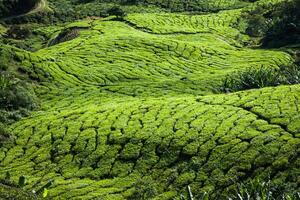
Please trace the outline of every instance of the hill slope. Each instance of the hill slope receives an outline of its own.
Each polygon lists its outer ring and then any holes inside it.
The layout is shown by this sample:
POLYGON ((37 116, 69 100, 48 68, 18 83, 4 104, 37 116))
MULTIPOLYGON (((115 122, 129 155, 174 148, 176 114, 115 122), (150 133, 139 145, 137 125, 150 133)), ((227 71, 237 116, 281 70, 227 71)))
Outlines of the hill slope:
MULTIPOLYGON (((36 71, 42 81, 35 89, 41 101, 41 109, 8 127, 15 137, 14 145, 5 145, 0 148, 0 174, 10 173, 14 182, 22 175, 26 175, 28 181, 25 189, 31 190, 40 187, 53 178, 54 183, 49 189, 49 198, 60 199, 179 199, 180 195, 187 196, 186 186, 190 185, 196 197, 200 197, 201 193, 212 191, 212 198, 223 199, 237 182, 258 178, 270 179, 279 185, 284 183, 292 189, 298 189, 300 185, 300 159, 299 155, 300 139, 300 85, 273 87, 227 94, 216 94, 223 78, 234 71, 265 66, 276 68, 292 64, 295 60, 288 54, 279 50, 251 49, 242 46, 251 39, 236 28, 242 13, 258 6, 275 4, 281 1, 270 1, 262 0, 254 3, 243 4, 243 8, 225 10, 220 12, 191 15, 184 13, 131 13, 122 21, 112 20, 112 18, 83 20, 71 23, 40 27, 38 31, 57 37, 67 30, 71 30, 70 38, 34 52, 16 51, 16 58, 24 68, 36 71)), ((11 48, 7 45, 1 48, 11 48)))

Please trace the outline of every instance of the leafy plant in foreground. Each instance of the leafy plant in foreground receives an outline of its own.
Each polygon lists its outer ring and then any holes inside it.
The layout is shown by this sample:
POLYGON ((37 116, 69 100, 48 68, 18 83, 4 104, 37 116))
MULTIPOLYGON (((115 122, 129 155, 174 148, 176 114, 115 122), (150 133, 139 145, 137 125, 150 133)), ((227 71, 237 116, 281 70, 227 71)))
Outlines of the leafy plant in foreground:
POLYGON ((4 179, 0 179, 0 199, 4 198, 7 199, 38 199, 45 198, 47 197, 49 192, 48 188, 51 187, 54 181, 52 179, 48 181, 43 186, 36 190, 29 191, 26 189, 24 189, 24 187, 27 183, 27 177, 23 175, 19 177, 18 183, 16 183, 10 179, 10 173, 8 172, 7 171, 4 179))
POLYGON ((296 200, 300 199, 299 193, 295 193, 287 191, 283 188, 276 185, 269 180, 267 181, 262 181, 258 179, 254 179, 246 183, 238 183, 235 190, 228 198, 230 200, 236 199, 239 200, 296 200))
MULTIPOLYGON (((220 199, 235 200, 300 200, 300 194, 299 192, 291 191, 283 187, 279 186, 275 184, 270 180, 264 181, 259 180, 261 179, 253 179, 248 182, 242 183, 236 183, 233 189, 228 190, 228 194, 227 197, 224 197, 220 199)), ((189 192, 189 200, 203 200, 218 199, 221 197, 212 197, 211 193, 204 192, 203 194, 195 194, 196 198, 193 197, 192 191, 188 190, 189 192)), ((182 195, 181 199, 185 199, 182 195)))

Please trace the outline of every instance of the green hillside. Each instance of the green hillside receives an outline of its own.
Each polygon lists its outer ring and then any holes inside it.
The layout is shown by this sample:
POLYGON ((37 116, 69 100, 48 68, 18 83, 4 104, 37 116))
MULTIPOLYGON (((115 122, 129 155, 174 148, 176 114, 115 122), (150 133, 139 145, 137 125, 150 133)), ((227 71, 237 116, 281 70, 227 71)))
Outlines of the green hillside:
POLYGON ((299 43, 286 43, 279 48, 261 48, 258 43, 275 28, 276 23, 261 36, 247 35, 247 29, 251 24, 247 17, 252 12, 278 13, 275 7, 293 1, 275 0, 241 1, 237 0, 169 1, 150 0, 136 1, 89 1, 49 0, 41 7, 33 6, 34 12, 8 16, 0 27, 0 58, 8 58, 0 74, 0 101, 5 102, 2 96, 8 87, 4 86, 5 74, 9 73, 21 80, 29 85, 28 92, 34 94, 33 103, 39 106, 0 107, 0 113, 6 113, 9 122, 2 121, 7 133, 0 135, 4 140, 0 144, 0 199, 36 199, 31 190, 43 192, 47 199, 190 199, 187 189, 189 185, 195 199, 201 199, 204 193, 209 193, 209 199, 240 199, 235 195, 238 183, 246 183, 253 180, 270 181, 279 189, 271 194, 281 199, 296 198, 300 191, 300 70, 297 64, 299 53, 299 43), (281 80, 280 85, 263 85, 268 87, 224 93, 222 89, 226 77, 251 69, 259 70, 263 67, 284 73, 289 82, 281 80), (127 14, 120 18, 112 16, 110 9, 117 4, 127 14), (24 175, 27 179, 22 188, 16 185, 24 175), (78 16, 66 15, 67 19, 60 13, 64 10, 78 16), (37 16, 47 17, 47 22, 38 20, 37 16), (52 182, 44 191, 43 185, 52 182), (16 112, 19 117, 9 116, 16 112))

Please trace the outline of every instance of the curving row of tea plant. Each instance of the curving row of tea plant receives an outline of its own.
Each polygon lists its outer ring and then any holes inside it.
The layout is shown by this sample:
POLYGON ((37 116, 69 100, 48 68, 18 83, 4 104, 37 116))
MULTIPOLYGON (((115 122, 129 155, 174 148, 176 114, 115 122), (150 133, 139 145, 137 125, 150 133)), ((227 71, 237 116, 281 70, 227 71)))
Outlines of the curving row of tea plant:
POLYGON ((117 198, 128 198, 135 193, 134 181, 147 177, 151 179, 161 198, 169 198, 178 196, 185 193, 185 188, 188 184, 196 191, 206 192, 214 191, 225 196, 227 190, 234 186, 235 182, 257 177, 265 179, 269 177, 278 184, 288 182, 297 188, 299 173, 300 120, 299 107, 300 89, 298 85, 235 93, 230 95, 211 95, 203 97, 167 98, 129 99, 123 98, 119 99, 120 103, 108 102, 98 105, 90 102, 77 104, 76 100, 67 107, 62 108, 58 105, 49 110, 34 114, 29 118, 21 121, 12 126, 11 130, 16 134, 15 146, 7 148, 3 147, 0 155, 1 165, 1 171, 13 174, 12 179, 16 179, 21 175, 26 174, 28 181, 28 188, 45 183, 50 179, 54 179, 55 183, 50 189, 50 196, 62 198, 89 198, 96 197, 117 198))
MULTIPOLYGON (((203 193, 210 192, 212 199, 223 199, 236 187, 236 183, 256 179, 269 179, 277 185, 296 190, 300 187, 300 147, 300 85, 281 86, 223 94, 216 94, 223 80, 227 75, 237 71, 252 68, 268 67, 276 69, 293 64, 294 60, 288 53, 278 50, 252 49, 244 47, 242 43, 250 40, 236 27, 244 11, 262 5, 268 6, 282 1, 262 0, 253 3, 247 2, 243 8, 199 15, 189 15, 182 13, 164 13, 130 14, 122 21, 118 21, 113 18, 81 20, 77 22, 40 27, 34 30, 54 39, 66 30, 74 28, 79 31, 74 38, 34 52, 18 51, 15 56, 24 70, 29 70, 40 83, 35 89, 41 101, 40 110, 33 112, 30 116, 10 125, 9 129, 14 135, 14 142, 0 146, 0 179, 9 173, 12 182, 17 182, 20 176, 26 176, 25 190, 42 188, 50 180, 55 180, 49 188, 48 196, 53 199, 178 199, 189 196, 185 188, 189 185, 196 198, 201 198, 203 193)), ((216 3, 226 1, 210 1, 216 3)))

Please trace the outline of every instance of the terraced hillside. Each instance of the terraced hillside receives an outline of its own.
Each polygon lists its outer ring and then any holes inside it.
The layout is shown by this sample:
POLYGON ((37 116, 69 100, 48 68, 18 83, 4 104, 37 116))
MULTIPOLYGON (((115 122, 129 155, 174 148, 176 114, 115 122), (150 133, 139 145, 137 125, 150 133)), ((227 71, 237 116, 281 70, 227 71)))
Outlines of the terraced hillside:
MULTIPOLYGON (((20 176, 26 176, 25 190, 38 189, 50 180, 55 180, 49 189, 48 196, 52 199, 177 199, 188 196, 186 189, 189 185, 197 199, 205 192, 211 192, 212 199, 224 199, 228 193, 237 183, 257 178, 266 179, 270 178, 275 184, 288 186, 296 191, 300 188, 300 85, 279 86, 227 94, 217 94, 222 81, 227 75, 240 70, 265 66, 275 69, 292 64, 294 60, 290 55, 280 50, 253 49, 243 46, 251 39, 236 28, 243 13, 258 6, 271 6, 281 1, 262 0, 254 3, 247 3, 235 9, 231 8, 215 13, 196 14, 192 15, 185 13, 131 13, 121 21, 112 18, 80 20, 76 22, 40 27, 37 31, 51 35, 53 39, 67 30, 73 30, 67 39, 34 52, 15 50, 15 56, 22 66, 37 73, 41 82, 35 89, 41 101, 41 108, 25 118, 9 126, 9 130, 14 134, 14 142, 0 147, 0 175, 9 173, 13 181, 17 182, 20 176)), ((6 44, 1 48, 12 48, 6 44)), ((225 1, 210 1, 214 3, 225 1)))

